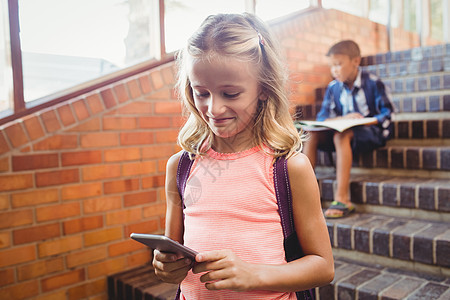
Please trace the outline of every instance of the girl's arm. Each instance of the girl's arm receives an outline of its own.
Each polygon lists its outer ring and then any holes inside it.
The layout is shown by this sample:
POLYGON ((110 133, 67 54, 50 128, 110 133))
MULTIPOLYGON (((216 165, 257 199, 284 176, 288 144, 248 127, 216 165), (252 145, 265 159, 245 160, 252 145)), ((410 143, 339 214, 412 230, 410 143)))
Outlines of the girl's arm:
MULTIPOLYGON (((166 182, 165 186, 167 207, 166 210, 166 216, 165 235, 181 243, 183 242, 183 235, 184 229, 181 202, 177 187, 176 181, 177 167, 181 152, 179 152, 171 157, 167 163, 166 174, 166 182)), ((179 257, 175 254, 169 253, 164 253, 154 249, 153 256, 153 265, 155 269, 155 273, 162 281, 173 283, 179 283, 186 277, 187 273, 192 266, 192 261, 183 257, 179 257)))
POLYGON ((324 285, 333 280, 334 276, 334 264, 329 235, 321 207, 319 190, 316 177, 309 161, 305 155, 299 153, 288 160, 288 169, 293 199, 293 212, 296 231, 303 250, 305 254, 303 258, 281 265, 265 265, 245 263, 230 251, 215 251, 200 253, 196 258, 197 264, 194 268, 194 273, 211 271, 201 276, 202 282, 206 282, 206 288, 211 289, 257 290, 266 290, 286 292, 298 291, 324 285))

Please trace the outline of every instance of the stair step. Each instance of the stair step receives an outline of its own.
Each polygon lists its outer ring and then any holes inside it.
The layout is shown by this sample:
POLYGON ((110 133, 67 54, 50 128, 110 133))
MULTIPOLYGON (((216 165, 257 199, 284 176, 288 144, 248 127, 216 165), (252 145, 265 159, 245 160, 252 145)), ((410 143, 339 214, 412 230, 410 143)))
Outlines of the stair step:
MULTIPOLYGON (((370 168, 379 168, 405 170, 416 170, 439 171, 450 171, 450 146, 413 146, 409 145, 397 146, 389 146, 389 145, 370 152, 360 154, 358 157, 354 157, 353 163, 353 167, 370 168)), ((336 152, 331 153, 333 161, 330 160, 329 153, 330 152, 318 151, 316 166, 334 166, 336 152)))
POLYGON ((430 272, 442 275, 450 276, 450 258, 448 254, 450 251, 450 229, 446 221, 441 222, 400 217, 393 217, 379 214, 363 213, 356 212, 345 218, 337 219, 327 219, 327 224, 333 248, 355 251, 372 255, 404 261, 409 263, 413 266, 419 264, 426 265, 430 272))
MULTIPOLYGON (((392 211, 392 208, 418 209, 433 212, 441 213, 442 219, 450 222, 450 188, 448 179, 430 179, 401 177, 372 175, 356 175, 352 174, 351 179, 350 190, 352 203, 389 207, 392 211)), ((335 176, 332 174, 322 174, 318 173, 317 176, 319 185, 321 192, 321 199, 324 201, 333 201, 333 186, 335 183, 335 176)))
POLYGON ((415 272, 406 272, 402 270, 382 266, 373 264, 365 264, 342 258, 335 258, 335 278, 331 284, 319 288, 316 292, 318 300, 361 299, 367 300, 386 299, 424 299, 431 300, 433 299, 446 300, 450 299, 450 280, 448 277, 428 276, 419 274, 415 272))
POLYGON ((450 44, 441 44, 439 45, 423 47, 418 47, 406 50, 400 51, 381 53, 375 55, 363 57, 361 63, 364 66, 381 64, 397 62, 402 62, 419 61, 425 59, 436 58, 446 56, 450 56, 450 44))
MULTIPOLYGON (((393 79, 385 78, 379 76, 382 80, 385 86, 389 88, 392 95, 395 96, 396 94, 409 93, 407 94, 416 93, 421 93, 433 91, 444 91, 450 89, 450 70, 447 72, 433 73, 429 73, 393 79)), ((448 91, 444 92, 444 93, 448 94, 448 91)))

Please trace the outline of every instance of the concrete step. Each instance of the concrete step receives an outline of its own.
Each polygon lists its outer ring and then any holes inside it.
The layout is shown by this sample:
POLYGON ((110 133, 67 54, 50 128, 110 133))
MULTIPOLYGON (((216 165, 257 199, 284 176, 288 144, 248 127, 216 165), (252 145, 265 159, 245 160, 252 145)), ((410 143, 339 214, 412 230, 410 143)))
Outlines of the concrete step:
POLYGON ((336 272, 335 278, 331 284, 316 289, 317 300, 360 300, 395 299, 446 300, 450 299, 450 278, 443 276, 434 276, 426 275, 416 272, 410 272, 394 268, 392 266, 386 267, 375 264, 362 263, 343 258, 335 257, 335 264, 336 272))
POLYGON ((445 94, 449 94, 448 90, 450 89, 450 70, 446 72, 434 73, 428 73, 417 75, 411 75, 406 77, 398 78, 393 79, 380 77, 383 81, 386 87, 390 88, 390 92, 394 97, 398 94, 408 94, 421 93, 433 91, 437 91, 445 94))
MULTIPOLYGON (((450 222, 450 187, 448 179, 435 179, 399 177, 392 176, 367 174, 363 175, 359 174, 352 174, 350 186, 351 201, 358 206, 359 210, 364 206, 368 205, 377 207, 376 210, 387 215, 396 216, 400 215, 405 216, 419 216, 425 219, 450 222), (396 209, 405 209, 397 213, 396 209), (383 206, 384 210, 379 209, 383 206)), ((333 201, 333 187, 335 184, 335 178, 334 174, 323 174, 317 173, 318 182, 320 188, 322 201, 328 202, 333 201)))

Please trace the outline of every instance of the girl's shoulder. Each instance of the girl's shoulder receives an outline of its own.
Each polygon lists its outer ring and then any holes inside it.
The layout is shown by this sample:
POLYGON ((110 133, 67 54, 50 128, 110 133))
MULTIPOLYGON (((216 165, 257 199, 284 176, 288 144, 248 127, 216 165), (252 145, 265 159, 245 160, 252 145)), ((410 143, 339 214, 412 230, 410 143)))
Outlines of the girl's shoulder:
POLYGON ((300 152, 297 152, 288 159, 287 163, 288 167, 288 171, 290 175, 290 177, 295 177, 300 176, 306 172, 310 172, 312 169, 311 163, 306 155, 300 152))

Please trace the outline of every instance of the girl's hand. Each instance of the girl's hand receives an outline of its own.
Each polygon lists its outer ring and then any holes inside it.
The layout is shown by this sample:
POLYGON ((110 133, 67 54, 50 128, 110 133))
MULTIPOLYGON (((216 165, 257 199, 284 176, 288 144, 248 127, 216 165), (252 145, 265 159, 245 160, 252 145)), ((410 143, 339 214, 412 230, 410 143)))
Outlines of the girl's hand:
POLYGON ((156 274, 158 278, 165 282, 170 283, 181 283, 187 275, 188 272, 191 268, 193 263, 190 259, 183 257, 178 257, 176 254, 170 253, 161 252, 157 250, 154 250, 153 255, 153 266, 156 274))
POLYGON ((246 291, 251 289, 256 286, 256 265, 245 262, 238 257, 230 250, 219 250, 200 253, 196 257, 196 264, 193 269, 194 273, 208 272, 200 277, 201 282, 205 283, 205 287, 210 290, 219 290, 226 289, 240 291, 246 291))

